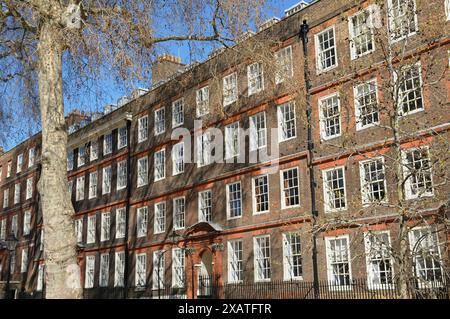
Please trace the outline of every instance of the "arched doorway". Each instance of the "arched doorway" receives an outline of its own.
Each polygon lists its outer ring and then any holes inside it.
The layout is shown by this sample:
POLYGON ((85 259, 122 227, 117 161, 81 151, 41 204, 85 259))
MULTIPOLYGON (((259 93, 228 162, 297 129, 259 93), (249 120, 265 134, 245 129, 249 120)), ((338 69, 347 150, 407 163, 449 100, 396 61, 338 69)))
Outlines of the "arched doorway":
POLYGON ((198 286, 197 293, 198 298, 209 298, 212 294, 213 274, 213 256, 210 250, 205 250, 201 255, 201 261, 198 269, 197 278, 198 278, 197 283, 198 286))

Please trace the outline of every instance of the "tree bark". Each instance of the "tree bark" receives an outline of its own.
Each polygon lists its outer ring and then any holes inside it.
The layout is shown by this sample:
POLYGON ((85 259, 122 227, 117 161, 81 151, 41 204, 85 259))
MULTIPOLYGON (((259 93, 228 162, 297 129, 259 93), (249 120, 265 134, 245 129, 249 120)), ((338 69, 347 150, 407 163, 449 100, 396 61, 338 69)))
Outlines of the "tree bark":
POLYGON ((38 49, 38 57, 39 61, 38 78, 42 128, 42 153, 41 157, 42 171, 38 186, 41 198, 44 230, 44 246, 46 270, 46 298, 52 299, 57 298, 70 299, 82 297, 82 292, 80 278, 80 269, 77 263, 76 241, 73 218, 74 210, 68 193, 67 168, 67 135, 64 114, 64 107, 62 85, 62 64, 63 40, 57 27, 51 21, 47 21, 41 26, 38 49))

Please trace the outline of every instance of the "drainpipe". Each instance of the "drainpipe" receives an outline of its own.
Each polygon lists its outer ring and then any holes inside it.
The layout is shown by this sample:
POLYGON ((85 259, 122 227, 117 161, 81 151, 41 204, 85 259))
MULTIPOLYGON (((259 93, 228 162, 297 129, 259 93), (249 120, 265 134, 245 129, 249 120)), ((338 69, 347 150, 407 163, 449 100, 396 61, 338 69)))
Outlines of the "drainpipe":
POLYGON ((126 116, 127 138, 127 187, 125 203, 125 238, 124 261, 124 299, 127 299, 128 295, 129 277, 129 217, 131 190, 132 186, 131 181, 131 126, 132 116, 129 112, 126 116))
POLYGON ((303 46, 304 69, 305 89, 306 106, 307 126, 307 140, 308 158, 307 163, 309 175, 311 202, 312 228, 313 229, 312 236, 312 254, 313 276, 313 282, 314 296, 317 300, 319 296, 319 284, 318 275, 316 234, 314 231, 318 214, 316 206, 316 192, 315 188, 316 186, 313 163, 313 152, 314 146, 312 132, 312 121, 311 96, 310 92, 311 86, 311 82, 309 74, 308 55, 308 38, 309 26, 305 19, 300 27, 299 36, 302 42, 303 46))

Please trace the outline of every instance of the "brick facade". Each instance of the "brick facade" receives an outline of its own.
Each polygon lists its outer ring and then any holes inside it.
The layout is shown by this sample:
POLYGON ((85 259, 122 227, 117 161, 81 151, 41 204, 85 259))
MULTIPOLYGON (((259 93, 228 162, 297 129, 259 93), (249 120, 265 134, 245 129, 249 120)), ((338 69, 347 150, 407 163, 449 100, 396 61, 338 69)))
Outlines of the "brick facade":
MULTIPOLYGON (((202 257, 208 273, 218 275, 221 282, 229 282, 228 241, 242 239, 243 280, 255 282, 254 237, 270 234, 270 280, 284 280, 283 234, 299 230, 301 246, 302 280, 313 281, 311 233, 312 221, 311 193, 308 159, 312 163, 315 181, 316 203, 319 223, 340 219, 341 224, 325 228, 317 236, 318 279, 330 280, 326 252, 326 239, 339 235, 349 235, 352 278, 367 278, 363 231, 368 229, 389 230, 392 240, 398 231, 394 209, 387 207, 364 207, 361 202, 360 161, 383 154, 387 168, 392 157, 392 135, 383 125, 389 125, 389 116, 381 113, 379 125, 356 131, 354 96, 354 84, 375 78, 379 86, 377 93, 379 100, 388 102, 388 85, 383 85, 389 75, 379 42, 371 53, 352 60, 350 53, 348 18, 373 2, 369 1, 335 1, 319 0, 236 46, 237 50, 227 50, 158 86, 114 111, 69 135, 68 152, 73 152, 74 169, 68 171, 68 179, 73 182, 71 193, 77 220, 82 219, 82 245, 79 256, 84 284, 86 256, 95 256, 94 289, 99 286, 100 254, 109 253, 108 287, 113 288, 115 280, 115 252, 128 250, 128 278, 129 296, 152 296, 153 274, 153 251, 165 250, 165 284, 172 284, 172 249, 176 247, 194 248, 193 253, 185 256, 185 294, 192 295, 192 278, 201 271, 202 257), (269 210, 255 215, 253 178, 265 174, 266 163, 215 163, 200 167, 195 163, 185 163, 184 172, 174 176, 171 150, 176 141, 172 140, 172 102, 184 98, 184 126, 193 134, 196 115, 196 90, 209 85, 209 114, 202 117, 203 128, 214 127, 224 130, 225 125, 238 121, 241 128, 250 128, 250 116, 265 111, 268 147, 272 144, 270 130, 278 126, 277 111, 280 105, 291 101, 295 107, 295 137, 279 144, 279 171, 268 175, 269 210), (268 64, 264 70, 264 91, 248 96, 247 67, 254 62, 246 55, 237 53, 240 49, 257 48, 265 41, 272 44, 272 52, 291 45, 293 73, 291 80, 275 85, 275 77, 268 64), (344 166, 346 208, 338 212, 325 212, 323 170, 344 166), (321 139, 319 104, 321 99, 337 92, 340 98, 341 136, 328 140, 321 139), (337 66, 329 71, 317 72, 316 35, 332 26, 335 32, 337 66), (283 209, 280 171, 289 168, 298 168, 300 205, 283 209), (227 184, 241 182, 242 200, 242 217, 233 219, 227 218, 227 184), (222 77, 237 72, 238 100, 222 111, 222 77), (212 190, 212 219, 210 223, 199 222, 199 191, 212 190), (146 276, 147 290, 135 288, 135 255, 147 253, 146 276), (173 233, 173 199, 185 197, 185 227, 173 233), (307 59, 310 88, 306 91, 305 68, 302 43, 299 37, 299 28, 304 19, 310 26, 307 59), (116 238, 116 211, 124 207, 128 217, 128 246, 125 238, 116 238), (155 203, 166 202, 165 232, 154 234, 155 203), (85 165, 78 166, 78 148, 85 145, 87 151, 94 140, 98 141, 98 158, 92 161, 86 156, 85 165), (154 153, 165 148, 165 178, 154 182, 154 153), (148 185, 137 187, 137 160, 148 155, 148 185), (137 208, 148 207, 146 236, 137 237, 137 208), (117 164, 127 160, 127 187, 117 191, 117 164), (311 102, 312 133, 314 149, 308 153, 308 136, 305 112, 308 96, 311 102), (154 135, 155 110, 165 107, 165 133, 154 135), (110 211, 110 240, 101 241, 101 215, 110 211), (138 118, 148 115, 148 139, 138 143, 138 118), (111 193, 102 195, 103 167, 112 167, 111 193), (88 217, 96 215, 95 243, 87 243, 88 217), (90 172, 97 172, 96 197, 89 199, 89 176, 90 172), (84 175, 84 200, 76 201, 77 179, 84 175), (118 130, 127 127, 127 145, 118 150, 118 130), (105 135, 112 133, 112 153, 103 155, 105 135), (363 223, 364 227, 354 226, 363 223)), ((426 143, 432 151, 446 146, 450 136, 448 57, 449 37, 436 37, 425 25, 432 18, 442 29, 449 26, 443 14, 444 0, 416 1, 418 8, 418 33, 412 36, 402 57, 421 62, 422 80, 434 84, 423 87, 423 110, 404 117, 400 125, 405 137, 401 146, 406 149, 426 143)), ((45 262, 39 247, 42 224, 38 192, 34 189, 32 199, 25 200, 26 179, 32 176, 35 185, 39 178, 39 155, 40 133, 0 156, 0 204, 3 203, 4 190, 9 188, 9 207, 0 206, 0 220, 6 220, 9 234, 12 216, 18 215, 19 243, 16 254, 16 266, 12 277, 18 288, 31 293, 36 291, 38 265, 45 262), (28 272, 20 274, 21 248, 28 246, 28 272), (23 213, 31 208, 31 232, 23 237, 23 213), (36 148, 36 164, 27 169, 28 149, 36 148), (20 204, 14 205, 14 185, 20 182, 22 194, 20 204), (19 153, 24 153, 24 170, 16 175, 16 160, 19 153), (7 164, 12 161, 11 177, 6 177, 7 164)), ((441 172, 433 171, 434 184, 445 183, 424 206, 432 216, 444 205, 449 189, 444 177, 448 172, 448 160, 441 172)), ((396 202, 394 171, 385 171, 388 202, 396 202)), ((7 254, 0 251, 0 261, 2 265, 2 281, 6 277, 7 254)), ((386 17, 384 1, 379 1, 381 16, 386 17)), ((447 244, 440 252, 442 259, 447 260, 447 244)), ((439 241, 446 243, 448 234, 439 233, 439 241)), ((246 141, 247 160, 249 140, 247 136, 246 141)))

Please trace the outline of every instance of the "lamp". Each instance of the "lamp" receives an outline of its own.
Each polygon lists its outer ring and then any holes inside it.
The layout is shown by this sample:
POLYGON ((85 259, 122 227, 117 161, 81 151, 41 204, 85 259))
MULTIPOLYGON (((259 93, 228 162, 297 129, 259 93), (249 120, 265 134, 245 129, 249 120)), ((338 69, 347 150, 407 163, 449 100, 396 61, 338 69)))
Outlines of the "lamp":
POLYGON ((12 232, 5 241, 6 247, 7 248, 9 252, 15 251, 16 247, 18 243, 18 240, 12 232))

